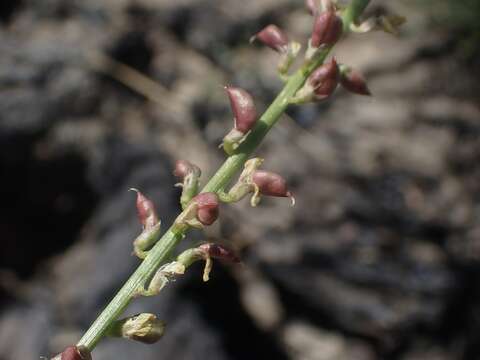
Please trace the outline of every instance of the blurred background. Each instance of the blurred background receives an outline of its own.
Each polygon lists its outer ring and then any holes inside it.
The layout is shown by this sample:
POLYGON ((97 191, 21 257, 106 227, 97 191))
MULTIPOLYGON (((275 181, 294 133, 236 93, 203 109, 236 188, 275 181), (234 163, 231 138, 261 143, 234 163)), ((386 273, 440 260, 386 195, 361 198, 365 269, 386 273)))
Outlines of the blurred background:
MULTIPOLYGON (((368 78, 373 98, 354 96, 340 89, 330 101, 290 109, 257 151, 266 161, 263 167, 286 176, 298 201, 293 209, 286 199, 266 199, 253 211, 247 202, 221 208, 221 219, 204 234, 192 232, 182 245, 190 246, 206 239, 227 244, 242 254, 243 266, 215 264, 210 282, 203 284, 199 264, 155 298, 134 300, 127 313, 154 312, 169 325, 162 341, 152 346, 115 339, 101 342, 94 354, 94 359, 174 359, 413 360, 476 359, 480 357, 480 85, 480 3, 476 0, 371 1, 370 15, 390 11, 406 15, 408 22, 397 37, 378 32, 350 37, 336 47, 337 60, 359 68, 368 78)), ((0 360, 38 359, 77 341, 140 261, 131 256, 131 241, 140 231, 130 187, 137 187, 154 200, 164 224, 169 224, 178 212, 179 191, 171 174, 173 161, 183 157, 201 166, 206 180, 225 158, 217 146, 233 122, 223 84, 240 86, 254 94, 259 111, 265 108, 282 86, 274 71, 278 55, 268 49, 247 43, 250 36, 269 23, 279 24, 294 39, 305 42, 313 23, 300 0, 41 0, 2 0, 0 4, 0 319, 0 360)))

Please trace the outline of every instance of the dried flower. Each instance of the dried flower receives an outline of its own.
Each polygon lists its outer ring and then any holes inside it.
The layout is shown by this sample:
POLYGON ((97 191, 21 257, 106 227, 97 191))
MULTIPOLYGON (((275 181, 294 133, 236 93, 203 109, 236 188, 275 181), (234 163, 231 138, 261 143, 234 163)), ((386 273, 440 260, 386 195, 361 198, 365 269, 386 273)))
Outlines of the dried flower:
POLYGON ((137 189, 133 188, 129 189, 137 193, 136 205, 138 217, 140 222, 144 227, 145 229, 149 229, 155 226, 159 221, 153 202, 146 197, 137 189))
POLYGON ((165 323, 157 318, 154 314, 148 313, 142 313, 133 316, 115 321, 111 326, 108 331, 109 336, 126 338, 148 344, 152 344, 158 341, 163 335, 165 331, 165 323))
POLYGON ((197 210, 196 215, 197 220, 203 225, 211 225, 218 218, 219 210, 219 202, 218 197, 215 193, 211 192, 203 193, 196 196, 192 199, 196 206, 197 210))
POLYGON ((323 45, 333 45, 337 42, 340 37, 342 33, 343 27, 342 19, 338 16, 336 14, 334 10, 328 10, 322 12, 315 17, 312 35, 311 38, 311 47, 317 48, 323 45))
POLYGON ((360 72, 354 69, 347 67, 341 70, 341 76, 340 81, 342 86, 349 91, 353 93, 361 95, 370 96, 371 94, 364 77, 360 72))
POLYGON ((278 27, 276 25, 270 24, 253 36, 251 37, 250 41, 252 42, 257 39, 265 45, 278 52, 283 53, 287 51, 289 41, 285 33, 278 27))

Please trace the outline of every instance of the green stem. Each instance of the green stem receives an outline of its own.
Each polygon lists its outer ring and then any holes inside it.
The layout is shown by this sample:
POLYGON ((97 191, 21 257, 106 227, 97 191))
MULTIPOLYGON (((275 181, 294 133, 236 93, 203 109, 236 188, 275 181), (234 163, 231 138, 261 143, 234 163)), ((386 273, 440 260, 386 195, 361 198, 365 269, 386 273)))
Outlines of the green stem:
POLYGON ((350 28, 350 24, 355 23, 363 12, 367 6, 370 0, 353 0, 348 7, 347 7, 342 15, 344 33, 348 32, 350 28))
MULTIPOLYGON (((303 66, 291 76, 283 89, 261 117, 247 138, 240 146, 233 155, 229 156, 224 163, 200 192, 217 192, 223 189, 233 178, 242 167, 248 158, 258 146, 267 133, 272 128, 289 105, 289 101, 302 86, 313 70, 323 63, 330 50, 329 47, 320 53, 312 62, 303 66)), ((138 288, 143 286, 155 273, 159 267, 169 256, 171 252, 185 236, 185 231, 179 231, 171 227, 148 253, 146 257, 136 270, 130 277, 116 295, 97 318, 78 343, 92 350, 105 334, 109 327, 124 311, 138 288)), ((356 19, 368 4, 369 0, 353 0, 345 11, 343 17, 344 24, 348 26, 352 21, 356 19)))

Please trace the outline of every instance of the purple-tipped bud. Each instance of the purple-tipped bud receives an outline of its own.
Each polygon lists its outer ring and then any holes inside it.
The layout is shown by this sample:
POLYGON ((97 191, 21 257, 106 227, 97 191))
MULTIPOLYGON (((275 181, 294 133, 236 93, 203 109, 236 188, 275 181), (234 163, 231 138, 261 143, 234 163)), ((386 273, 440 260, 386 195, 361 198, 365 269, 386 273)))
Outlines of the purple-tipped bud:
POLYGON ((139 190, 133 188, 129 190, 134 190, 137 194, 136 204, 137 210, 137 214, 140 222, 144 227, 145 229, 149 229, 156 225, 159 221, 153 202, 143 195, 139 190))
POLYGON ((257 119, 257 114, 254 102, 252 97, 249 93, 242 89, 235 87, 231 87, 227 86, 225 89, 229 98, 233 114, 234 114, 234 128, 244 134, 245 134, 253 127, 257 119))
POLYGON ((211 243, 207 243, 199 246, 199 249, 205 253, 209 257, 226 261, 232 263, 239 263, 240 259, 233 251, 220 245, 211 243))
POLYGON ((210 192, 198 194, 191 200, 196 203, 197 207, 197 212, 196 216, 199 222, 204 225, 211 225, 218 218, 219 210, 219 202, 218 197, 214 192, 210 192))
POLYGON ((308 80, 309 84, 313 87, 315 95, 319 99, 324 99, 328 97, 333 93, 336 88, 338 84, 340 75, 337 63, 334 57, 330 62, 324 64, 317 68, 310 76, 308 80))
POLYGON ((263 29, 252 37, 249 41, 253 41, 257 39, 265 45, 278 52, 283 53, 287 51, 288 45, 288 38, 284 32, 278 27, 276 25, 270 24, 263 29))
POLYGON ((323 45, 332 45, 336 43, 340 37, 342 33, 343 27, 342 19, 332 10, 328 10, 316 15, 314 22, 313 30, 311 38, 311 47, 317 48, 323 45))
POLYGON ((201 172, 200 168, 186 160, 177 160, 175 164, 174 173, 173 171, 174 176, 182 179, 190 173, 195 172, 200 176, 201 172))
POLYGON ((60 354, 54 357, 52 360, 92 360, 91 355, 89 351, 85 347, 69 346, 60 354))
POLYGON ((348 69, 342 73, 340 81, 342 86, 349 91, 353 93, 361 95, 370 96, 371 94, 366 81, 363 75, 358 71, 354 69, 348 69))
POLYGON ((266 196, 287 197, 292 198, 292 193, 288 190, 287 185, 285 179, 281 176, 275 173, 267 171, 260 170, 256 170, 252 175, 252 179, 253 183, 257 185, 261 194, 266 196))

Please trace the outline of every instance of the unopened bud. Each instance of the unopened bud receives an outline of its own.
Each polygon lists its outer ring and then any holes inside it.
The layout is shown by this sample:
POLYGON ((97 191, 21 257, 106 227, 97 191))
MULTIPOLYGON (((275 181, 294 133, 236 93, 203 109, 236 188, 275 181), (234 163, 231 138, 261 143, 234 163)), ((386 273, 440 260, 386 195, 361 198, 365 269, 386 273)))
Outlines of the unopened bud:
POLYGON ((278 27, 276 25, 270 24, 255 35, 251 37, 250 41, 252 42, 257 39, 265 45, 278 52, 283 53, 287 51, 288 45, 288 38, 284 32, 278 27))
POLYGON ((287 185, 285 179, 281 176, 275 173, 261 170, 258 170, 253 173, 252 180, 254 184, 258 187, 260 194, 268 196, 283 197, 288 197, 293 199, 292 193, 288 190, 287 185))
POLYGON ((175 164, 174 173, 173 171, 174 176, 179 178, 183 180, 188 174, 194 173, 200 177, 201 173, 201 171, 199 167, 193 164, 186 160, 177 160, 175 164))
POLYGON ((123 319, 118 320, 114 322, 107 332, 109 336, 126 338, 148 344, 152 344, 158 341, 163 335, 165 331, 165 323, 157 318, 154 314, 146 313, 142 313, 137 315, 123 319))
POLYGON ((232 111, 234 115, 234 128, 244 134, 245 134, 252 128, 255 123, 257 119, 257 114, 253 98, 249 93, 242 89, 235 87, 231 87, 227 86, 225 89, 229 98, 232 111))
POLYGON ((332 58, 331 61, 324 64, 317 68, 310 76, 307 81, 309 86, 312 88, 314 93, 317 100, 321 100, 325 99, 331 95, 337 87, 339 80, 339 70, 335 58, 332 58))
POLYGON ((202 193, 194 197, 192 200, 196 205, 197 210, 196 215, 197 220, 203 225, 211 225, 218 218, 219 210, 219 202, 218 197, 215 193, 211 192, 202 193))
POLYGON ((209 257, 216 259, 223 260, 232 263, 240 263, 240 258, 232 250, 218 244, 209 243, 205 243, 197 247, 209 257))
POLYGON ((82 346, 69 346, 60 354, 59 354, 50 360, 91 360, 92 358, 90 352, 86 347, 82 346))
POLYGON ((347 67, 341 71, 341 76, 340 81, 342 86, 349 91, 353 93, 361 95, 370 96, 371 94, 364 77, 360 72, 354 69, 347 67))
POLYGON ((246 135, 255 124, 257 117, 257 113, 253 99, 249 93, 242 89, 234 87, 227 87, 225 88, 230 101, 231 108, 234 115, 234 128, 223 138, 223 148, 227 154, 231 155, 234 151, 244 139, 246 135))
POLYGON ((336 14, 334 10, 328 10, 322 12, 315 17, 312 35, 311 38, 311 47, 317 48, 323 45, 333 45, 337 42, 340 37, 342 33, 343 27, 342 19, 338 16, 336 14))
POLYGON ((136 205, 138 217, 140 222, 144 227, 145 229, 149 229, 156 225, 159 221, 153 202, 146 197, 138 190, 134 188, 129 189, 137 193, 136 205))

